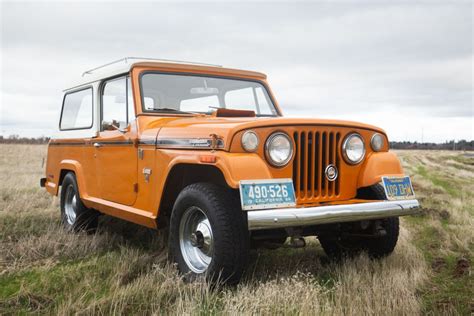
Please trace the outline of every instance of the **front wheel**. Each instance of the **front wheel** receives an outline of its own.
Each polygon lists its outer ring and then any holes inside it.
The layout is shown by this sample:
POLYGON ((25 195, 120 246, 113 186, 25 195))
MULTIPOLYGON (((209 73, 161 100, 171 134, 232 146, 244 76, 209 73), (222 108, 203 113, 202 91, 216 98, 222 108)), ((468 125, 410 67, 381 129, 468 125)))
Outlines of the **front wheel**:
MULTIPOLYGON (((345 224, 346 229, 342 235, 341 232, 330 234, 326 234, 318 236, 321 246, 329 257, 338 258, 356 255, 365 250, 371 258, 378 258, 386 256, 392 253, 397 243, 399 234, 399 217, 393 217, 370 221, 365 223, 358 222, 345 224)), ((383 187, 379 184, 360 190, 358 197, 371 200, 385 200, 386 196, 383 187)))
MULTIPOLYGON (((356 234, 354 231, 347 232, 347 235, 340 236, 330 235, 323 235, 318 237, 321 245, 325 252, 329 257, 339 259, 343 257, 351 257, 357 255, 362 252, 366 251, 371 258, 379 258, 384 257, 392 253, 397 243, 399 231, 399 221, 398 217, 393 218, 387 218, 369 223, 369 229, 373 232, 373 226, 377 226, 385 231, 383 236, 371 235, 363 236, 363 231, 358 230, 356 234)), ((354 223, 353 226, 359 226, 358 223, 354 223)))
POLYGON ((170 220, 169 241, 170 260, 176 263, 179 271, 187 281, 192 281, 201 277, 211 281, 220 281, 229 284, 238 283, 247 265, 249 248, 249 235, 244 214, 241 210, 238 201, 229 189, 209 183, 196 183, 188 186, 180 193, 175 203, 170 220))

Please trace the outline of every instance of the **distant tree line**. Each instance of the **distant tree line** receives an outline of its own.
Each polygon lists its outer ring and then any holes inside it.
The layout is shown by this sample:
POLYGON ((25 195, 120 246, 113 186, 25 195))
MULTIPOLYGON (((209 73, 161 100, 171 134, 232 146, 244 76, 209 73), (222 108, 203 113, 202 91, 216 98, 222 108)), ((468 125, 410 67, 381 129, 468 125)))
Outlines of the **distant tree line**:
POLYGON ((457 141, 451 140, 444 143, 422 143, 406 141, 400 142, 390 142, 390 149, 412 149, 433 150, 455 150, 470 151, 474 150, 474 142, 472 139, 471 141, 461 140, 457 141))
POLYGON ((0 143, 7 144, 47 144, 51 138, 42 136, 43 137, 37 137, 33 138, 27 137, 21 137, 18 135, 11 135, 7 137, 0 135, 0 143))

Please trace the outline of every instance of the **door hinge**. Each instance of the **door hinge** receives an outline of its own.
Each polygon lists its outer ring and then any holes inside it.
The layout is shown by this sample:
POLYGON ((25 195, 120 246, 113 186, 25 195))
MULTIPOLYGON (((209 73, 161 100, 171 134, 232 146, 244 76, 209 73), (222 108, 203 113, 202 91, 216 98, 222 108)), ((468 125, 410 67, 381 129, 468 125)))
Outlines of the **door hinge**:
POLYGON ((138 191, 138 183, 134 183, 133 188, 134 188, 134 192, 137 193, 138 191))

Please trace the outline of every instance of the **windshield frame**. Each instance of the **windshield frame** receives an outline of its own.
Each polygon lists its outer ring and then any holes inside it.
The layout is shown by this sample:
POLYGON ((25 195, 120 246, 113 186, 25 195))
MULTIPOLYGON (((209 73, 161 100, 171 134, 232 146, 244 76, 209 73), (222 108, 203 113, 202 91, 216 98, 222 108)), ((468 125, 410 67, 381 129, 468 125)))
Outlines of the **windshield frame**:
POLYGON ((265 91, 268 97, 271 102, 270 106, 274 109, 276 113, 275 115, 267 114, 259 114, 255 113, 255 117, 281 117, 282 115, 280 109, 276 103, 273 96, 270 92, 269 88, 266 82, 257 79, 223 75, 218 75, 201 73, 185 72, 171 72, 155 70, 146 70, 139 73, 138 79, 139 83, 139 88, 141 107, 141 112, 146 115, 154 114, 158 115, 175 116, 181 116, 198 115, 202 114, 209 115, 213 112, 200 112, 196 111, 190 112, 183 111, 183 112, 178 111, 174 112, 170 111, 148 110, 145 109, 144 104, 145 104, 144 97, 142 79, 143 76, 149 74, 175 75, 182 76, 189 76, 202 77, 222 79, 226 79, 244 81, 252 82, 260 84, 265 91))

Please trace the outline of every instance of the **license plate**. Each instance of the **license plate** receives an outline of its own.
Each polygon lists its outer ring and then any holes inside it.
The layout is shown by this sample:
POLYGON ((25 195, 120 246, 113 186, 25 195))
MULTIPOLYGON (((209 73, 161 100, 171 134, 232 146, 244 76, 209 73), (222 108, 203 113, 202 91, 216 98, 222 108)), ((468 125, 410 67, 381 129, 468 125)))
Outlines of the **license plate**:
POLYGON ((276 208, 291 207, 296 205, 295 200, 295 194, 292 179, 268 179, 266 180, 246 180, 240 181, 240 193, 242 209, 247 210, 263 209, 276 208))
POLYGON ((394 200, 411 199, 415 197, 415 195, 409 175, 404 177, 382 177, 382 180, 386 195, 388 200, 394 200))

